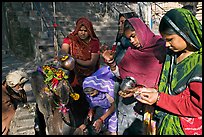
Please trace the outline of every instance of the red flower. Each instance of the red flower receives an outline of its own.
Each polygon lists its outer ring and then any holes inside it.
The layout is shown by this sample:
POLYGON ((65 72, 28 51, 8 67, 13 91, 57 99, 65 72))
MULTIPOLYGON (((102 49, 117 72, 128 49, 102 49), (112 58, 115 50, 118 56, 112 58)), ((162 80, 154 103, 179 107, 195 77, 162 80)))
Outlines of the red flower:
POLYGON ((58 107, 60 113, 61 112, 66 113, 70 110, 66 108, 65 104, 59 103, 59 109, 58 107))
POLYGON ((52 88, 58 87, 57 86, 59 82, 58 79, 54 78, 52 80, 52 88))
POLYGON ((58 25, 59 24, 55 23, 53 25, 54 28, 58 27, 58 25))

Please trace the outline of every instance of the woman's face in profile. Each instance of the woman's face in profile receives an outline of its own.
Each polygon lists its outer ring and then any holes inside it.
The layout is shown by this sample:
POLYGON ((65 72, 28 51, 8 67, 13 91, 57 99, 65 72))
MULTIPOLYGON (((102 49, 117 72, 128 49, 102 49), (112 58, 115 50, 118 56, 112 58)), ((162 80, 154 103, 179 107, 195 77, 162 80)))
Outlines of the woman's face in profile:
POLYGON ((137 48, 139 48, 141 46, 135 31, 133 31, 129 29, 128 28, 125 32, 126 39, 127 38, 130 42, 131 44, 137 48))
POLYGON ((124 16, 121 16, 119 20, 119 33, 122 34, 124 29, 122 28, 124 28, 124 24, 125 20, 126 20, 124 16))
POLYGON ((79 30, 78 33, 79 38, 83 40, 86 40, 89 36, 88 32, 86 27, 82 25, 79 30))
POLYGON ((187 46, 187 44, 183 39, 183 38, 176 34, 168 35, 162 34, 162 36, 166 41, 166 47, 170 49, 175 52, 179 52, 185 50, 187 46))
POLYGON ((97 95, 98 94, 98 90, 92 89, 94 90, 88 91, 85 93, 92 97, 97 95))

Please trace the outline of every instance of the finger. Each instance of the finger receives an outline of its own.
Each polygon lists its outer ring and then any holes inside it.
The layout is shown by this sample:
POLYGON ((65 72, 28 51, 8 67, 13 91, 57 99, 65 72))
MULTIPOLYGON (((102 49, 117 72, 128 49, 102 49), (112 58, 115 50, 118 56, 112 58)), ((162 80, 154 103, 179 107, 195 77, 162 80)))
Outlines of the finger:
POLYGON ((136 87, 128 89, 126 89, 130 92, 135 92, 133 93, 137 92, 141 92, 141 88, 144 88, 142 87, 136 86, 136 87))
POLYGON ((141 99, 143 98, 135 98, 142 103, 147 104, 149 104, 149 102, 146 102, 148 101, 141 99))
POLYGON ((151 92, 147 89, 149 88, 142 87, 137 89, 139 92, 151 92))
POLYGON ((96 127, 96 120, 93 124, 94 127, 96 127))
POLYGON ((125 90, 128 92, 134 92, 135 90, 135 88, 130 88, 125 90))
POLYGON ((126 94, 128 95, 124 95, 123 98, 131 97, 133 95, 131 94, 126 94))
POLYGON ((145 102, 149 102, 150 98, 149 100, 150 97, 149 94, 145 93, 141 93, 140 95, 141 99, 147 101, 145 102))
POLYGON ((92 121, 92 116, 91 117, 90 115, 89 120, 92 121))

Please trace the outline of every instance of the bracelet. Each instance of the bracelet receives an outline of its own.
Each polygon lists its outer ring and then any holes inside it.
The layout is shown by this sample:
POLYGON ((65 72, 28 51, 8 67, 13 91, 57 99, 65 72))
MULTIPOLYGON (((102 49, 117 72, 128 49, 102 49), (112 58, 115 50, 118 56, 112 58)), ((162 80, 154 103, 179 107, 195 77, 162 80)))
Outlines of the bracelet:
POLYGON ((157 103, 160 99, 160 95, 161 93, 159 91, 158 96, 156 102, 157 103))
POLYGON ((109 67, 110 65, 110 68, 116 67, 116 63, 114 61, 112 64, 108 64, 109 67))
POLYGON ((103 123, 104 123, 104 121, 100 116, 99 120, 103 123))
POLYGON ((106 62, 109 64, 110 64, 114 63, 114 59, 111 60, 106 62))

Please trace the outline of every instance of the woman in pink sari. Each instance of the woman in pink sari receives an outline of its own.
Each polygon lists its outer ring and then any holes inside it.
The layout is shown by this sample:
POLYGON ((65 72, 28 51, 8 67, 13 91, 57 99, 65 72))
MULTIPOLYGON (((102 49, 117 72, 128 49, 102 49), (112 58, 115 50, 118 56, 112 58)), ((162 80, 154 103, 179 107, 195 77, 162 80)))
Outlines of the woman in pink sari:
MULTIPOLYGON (((114 59, 113 52, 109 50, 107 50, 102 54, 107 63, 111 68, 111 69, 116 76, 122 80, 128 77, 131 77, 136 80, 137 85, 142 85, 146 87, 153 87, 157 88, 163 63, 165 58, 166 53, 165 42, 162 37, 153 33, 141 19, 137 18, 131 18, 126 20, 124 24, 124 34, 130 41, 132 45, 127 50, 121 61, 116 64, 114 59)), ((118 109, 118 135, 129 135, 144 134, 148 134, 144 122, 144 115, 146 106, 139 103, 134 97, 130 97, 122 98, 126 96, 124 95, 119 96, 118 109)))

